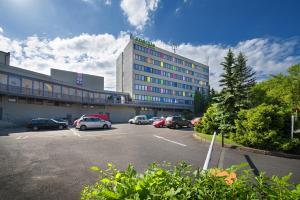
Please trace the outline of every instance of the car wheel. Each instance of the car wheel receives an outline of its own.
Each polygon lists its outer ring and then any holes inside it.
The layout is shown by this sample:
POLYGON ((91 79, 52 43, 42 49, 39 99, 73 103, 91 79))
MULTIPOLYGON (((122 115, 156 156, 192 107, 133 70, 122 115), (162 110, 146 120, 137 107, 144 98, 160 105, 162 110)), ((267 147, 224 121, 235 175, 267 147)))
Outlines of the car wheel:
POLYGON ((108 129, 108 125, 106 124, 104 124, 103 127, 103 129, 108 129))
POLYGON ((141 125, 141 122, 139 120, 138 125, 141 125))
POLYGON ((192 128, 193 126, 190 122, 187 126, 188 128, 192 128))
POLYGON ((162 128, 164 126, 161 125, 158 127, 162 128))
POLYGON ((59 125, 58 129, 62 130, 63 128, 63 126, 61 125, 59 125))
POLYGON ((179 128, 178 124, 175 124, 175 129, 178 129, 179 128))
POLYGON ((39 128, 37 126, 33 126, 32 130, 33 129, 35 131, 37 131, 39 128))
POLYGON ((86 130, 87 127, 85 125, 81 125, 83 126, 80 126, 80 129, 81 131, 86 130))

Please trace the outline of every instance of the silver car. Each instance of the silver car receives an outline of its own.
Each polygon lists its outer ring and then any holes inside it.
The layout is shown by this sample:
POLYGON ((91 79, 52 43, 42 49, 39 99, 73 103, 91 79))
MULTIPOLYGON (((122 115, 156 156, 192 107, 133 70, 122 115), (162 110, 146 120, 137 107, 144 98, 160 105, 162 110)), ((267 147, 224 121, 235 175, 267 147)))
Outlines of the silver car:
POLYGON ((111 128, 111 122, 103 120, 99 118, 91 117, 82 117, 84 118, 80 119, 79 123, 77 123, 76 128, 82 130, 91 129, 100 128, 107 129, 111 128))

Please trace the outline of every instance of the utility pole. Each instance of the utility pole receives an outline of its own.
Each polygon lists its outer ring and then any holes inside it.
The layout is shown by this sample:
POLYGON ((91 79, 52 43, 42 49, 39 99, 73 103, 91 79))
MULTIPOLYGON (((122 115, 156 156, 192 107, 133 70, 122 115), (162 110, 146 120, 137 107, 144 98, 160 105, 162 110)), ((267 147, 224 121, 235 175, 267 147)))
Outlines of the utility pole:
POLYGON ((172 43, 172 47, 174 54, 175 54, 178 47, 178 45, 176 43, 172 43))

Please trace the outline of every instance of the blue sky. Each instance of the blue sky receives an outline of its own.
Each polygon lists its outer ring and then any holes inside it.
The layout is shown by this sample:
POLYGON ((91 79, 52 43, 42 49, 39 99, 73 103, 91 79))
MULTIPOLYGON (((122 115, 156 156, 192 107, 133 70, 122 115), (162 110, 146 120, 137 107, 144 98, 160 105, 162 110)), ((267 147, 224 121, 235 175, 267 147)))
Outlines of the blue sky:
POLYGON ((89 73, 96 73, 105 77, 106 88, 114 90, 115 84, 115 59, 124 47, 128 41, 128 33, 130 32, 153 41, 159 46, 169 49, 172 42, 179 44, 178 53, 210 65, 211 69, 211 83, 213 87, 218 88, 218 79, 222 70, 220 63, 228 48, 232 48, 237 54, 240 50, 245 53, 248 59, 248 64, 255 69, 259 80, 268 78, 269 74, 284 72, 289 65, 300 62, 300 28, 299 24, 300 14, 300 1, 293 0, 157 0, 44 0, 0 0, 0 51, 12 51, 12 63, 18 66, 45 73, 49 73, 49 67, 61 68, 89 73), (86 59, 82 59, 84 53, 86 59))

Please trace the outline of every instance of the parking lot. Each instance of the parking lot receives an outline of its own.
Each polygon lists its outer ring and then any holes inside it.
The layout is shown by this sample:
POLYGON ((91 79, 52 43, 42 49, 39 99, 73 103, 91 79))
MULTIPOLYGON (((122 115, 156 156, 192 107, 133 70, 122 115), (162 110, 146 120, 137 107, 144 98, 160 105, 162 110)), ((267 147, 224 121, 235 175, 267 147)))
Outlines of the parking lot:
MULTIPOLYGON (((98 175, 88 169, 91 166, 96 165, 104 167, 107 162, 112 162, 120 169, 124 169, 129 163, 133 163, 138 171, 144 170, 150 163, 166 161, 173 163, 184 160, 192 164, 194 168, 202 167, 206 156, 209 144, 196 139, 193 136, 194 131, 190 128, 175 129, 159 128, 155 128, 150 125, 115 124, 112 129, 104 129, 80 131, 73 128, 61 130, 38 131, 34 132, 23 129, 12 129, 2 130, 0 134, 0 195, 1 199, 78 199, 83 185, 86 184, 93 184, 98 175)), ((218 145, 214 150, 210 166, 216 166, 227 167, 233 164, 238 164, 242 162, 248 162, 251 168, 258 171, 266 171, 268 175, 285 175, 292 171, 292 181, 300 183, 300 160, 275 157, 229 149, 222 150, 218 145)))

